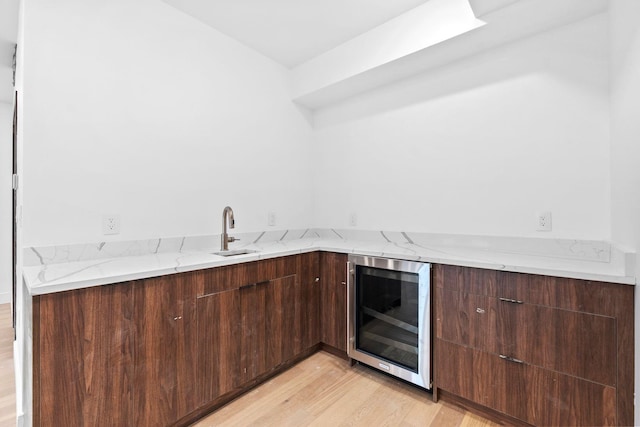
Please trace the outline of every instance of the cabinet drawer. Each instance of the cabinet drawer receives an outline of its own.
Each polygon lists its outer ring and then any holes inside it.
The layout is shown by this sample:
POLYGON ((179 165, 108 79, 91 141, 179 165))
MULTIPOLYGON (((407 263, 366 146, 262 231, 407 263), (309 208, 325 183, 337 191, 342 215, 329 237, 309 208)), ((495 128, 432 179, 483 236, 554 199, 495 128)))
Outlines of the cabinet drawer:
POLYGON ((447 290, 441 290, 436 303, 436 337, 447 341, 480 349, 491 353, 507 355, 534 365, 616 387, 616 318, 523 303, 514 303, 503 299, 447 290))
POLYGON ((226 266, 209 269, 204 271, 204 281, 203 288, 198 294, 198 296, 207 295, 232 290, 250 284, 254 284, 271 280, 278 278, 295 275, 298 267, 298 255, 290 256, 226 266))
POLYGON ((203 290, 198 296, 206 295, 233 290, 245 285, 258 282, 258 262, 245 263, 209 269, 204 271, 204 283, 203 290))
POLYGON ((615 318, 548 307, 526 304, 519 306, 509 305, 494 299, 492 302, 501 307, 498 317, 498 330, 504 338, 495 340, 497 345, 492 351, 501 354, 506 354, 538 366, 610 386, 616 387, 617 359, 617 350, 616 345, 617 327, 615 318))
POLYGON ((616 317, 622 312, 632 307, 633 295, 633 287, 622 285, 602 282, 499 271, 479 269, 475 268, 443 265, 435 265, 433 270, 435 287, 439 289, 464 292, 476 295, 484 295, 492 297, 511 299, 528 303, 616 317))
POLYGON ((518 363, 501 358, 497 355, 436 339, 435 353, 437 366, 435 381, 437 387, 474 402, 535 425, 596 425, 601 426, 616 425, 615 388, 595 383, 523 363, 518 363))
POLYGON ((434 281, 436 288, 463 292, 478 295, 482 295, 507 298, 517 300, 527 300, 528 294, 528 275, 523 274, 456 266, 440 265, 434 266, 434 281))
POLYGON ((435 337, 459 344, 473 347, 487 349, 493 346, 491 342, 495 339, 490 332, 495 329, 490 327, 492 317, 495 325, 495 313, 486 312, 489 305, 489 298, 486 296, 442 289, 438 291, 435 310, 435 337))

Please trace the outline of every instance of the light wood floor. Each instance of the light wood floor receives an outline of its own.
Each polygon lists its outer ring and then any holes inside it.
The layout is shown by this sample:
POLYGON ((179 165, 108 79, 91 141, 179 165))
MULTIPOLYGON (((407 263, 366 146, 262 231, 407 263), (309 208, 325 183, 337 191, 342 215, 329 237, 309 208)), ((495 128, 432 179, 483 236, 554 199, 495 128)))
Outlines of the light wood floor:
POLYGON ((13 349, 13 337, 12 318, 10 304, 0 304, 0 427, 4 427, 15 426, 15 404, 15 383, 14 372, 13 349))
POLYGON ((357 365, 352 367, 345 361, 324 352, 319 352, 227 405, 194 425, 198 427, 245 426, 362 426, 366 427, 393 426, 483 427, 497 425, 448 403, 433 403, 432 395, 365 367, 357 365))

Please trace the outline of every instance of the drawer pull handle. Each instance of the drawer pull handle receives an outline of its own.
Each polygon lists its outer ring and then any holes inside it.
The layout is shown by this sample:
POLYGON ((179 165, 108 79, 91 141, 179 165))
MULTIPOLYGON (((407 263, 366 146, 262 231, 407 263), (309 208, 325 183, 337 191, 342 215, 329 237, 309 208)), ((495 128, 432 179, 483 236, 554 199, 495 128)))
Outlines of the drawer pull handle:
POLYGON ((512 303, 517 304, 523 304, 524 302, 524 301, 512 299, 506 298, 499 298, 500 301, 512 303))
POLYGON ((484 314, 485 312, 485 310, 481 308, 477 307, 479 308, 476 308, 476 312, 480 314, 484 314))
POLYGON ((500 358, 508 361, 520 364, 524 364, 524 361, 511 357, 504 355, 500 354, 502 355, 499 355, 500 358))

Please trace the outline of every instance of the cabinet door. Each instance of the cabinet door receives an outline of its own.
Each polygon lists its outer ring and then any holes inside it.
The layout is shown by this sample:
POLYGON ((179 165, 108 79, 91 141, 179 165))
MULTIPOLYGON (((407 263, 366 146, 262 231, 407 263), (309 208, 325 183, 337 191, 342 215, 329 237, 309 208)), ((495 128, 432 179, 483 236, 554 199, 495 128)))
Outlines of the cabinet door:
POLYGON ((323 252, 321 255, 321 298, 322 302, 321 321, 321 336, 322 342, 342 351, 346 352, 346 342, 347 338, 346 321, 346 263, 348 258, 346 254, 327 253, 323 252))
POLYGON ((299 256, 298 278, 296 282, 295 309, 295 324, 294 341, 295 349, 294 353, 298 354, 320 342, 320 326, 319 321, 320 317, 320 257, 318 253, 314 253, 304 254, 299 256))
POLYGON ((266 294, 268 282, 262 282, 258 284, 246 285, 239 289, 241 326, 240 337, 241 346, 240 357, 240 384, 246 383, 267 370, 266 351, 266 344, 265 340, 266 334, 266 294))
POLYGON ((203 405, 233 390, 239 385, 240 353, 240 293, 238 289, 204 296, 197 299, 197 341, 198 359, 197 364, 198 370, 197 379, 199 404, 203 405))
POLYGON ((197 337, 196 310, 196 289, 201 276, 196 273, 160 277, 136 282, 134 290, 134 319, 136 334, 134 357, 135 368, 136 402, 135 425, 140 426, 153 425, 168 425, 198 408, 198 401, 196 395, 197 373, 195 368, 197 360, 196 341, 197 337))
POLYGON ((35 297, 33 310, 34 320, 33 342, 34 366, 33 378, 34 398, 34 425, 89 426, 103 426, 130 425, 134 415, 132 370, 133 330, 131 322, 133 304, 131 283, 102 286, 35 297))
POLYGON ((239 289, 241 311, 241 366, 240 373, 241 383, 245 383, 267 372, 293 357, 294 353, 295 291, 296 274, 263 282, 254 285, 245 286, 239 289))
POLYGON ((296 338, 295 329, 296 320, 295 315, 295 296, 297 275, 293 275, 272 280, 267 284, 266 301, 266 335, 264 336, 265 346, 267 350, 266 359, 267 370, 269 370, 291 359, 295 354, 295 342, 300 340, 298 335, 296 338))

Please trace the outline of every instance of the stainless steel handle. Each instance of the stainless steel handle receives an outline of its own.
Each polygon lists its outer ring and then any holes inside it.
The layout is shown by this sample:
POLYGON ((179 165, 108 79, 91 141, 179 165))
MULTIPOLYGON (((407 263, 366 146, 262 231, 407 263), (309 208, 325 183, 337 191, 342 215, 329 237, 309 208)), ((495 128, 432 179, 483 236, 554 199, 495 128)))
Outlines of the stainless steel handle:
POLYGON ((346 282, 344 281, 341 282, 342 285, 346 285, 346 282))
POLYGON ((523 304, 524 302, 524 301, 512 299, 506 298, 499 298, 500 301, 512 303, 517 304, 523 304))
MULTIPOLYGON (((346 313, 347 327, 345 339, 346 339, 346 346, 347 354, 351 353, 350 352, 350 338, 352 333, 351 328, 352 328, 351 311, 351 298, 350 296, 352 284, 351 283, 351 265, 350 261, 347 261, 346 266, 346 271, 347 285, 345 289, 346 291, 346 313)), ((343 284, 346 282, 342 282, 343 284)))
POLYGON ((314 281, 317 282, 321 281, 320 280, 319 276, 318 278, 317 276, 314 281))
POLYGON ((520 364, 524 364, 524 361, 508 356, 500 354, 499 356, 501 359, 516 363, 520 364))

